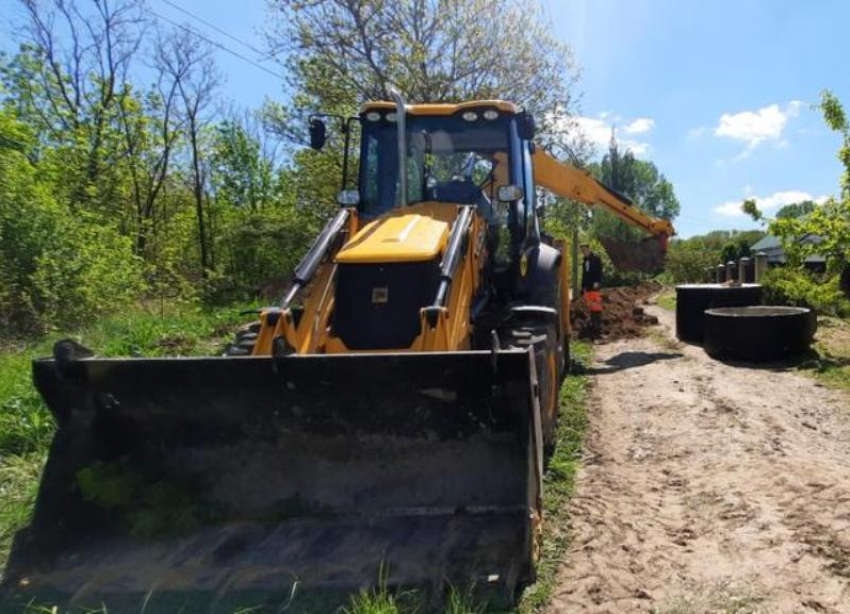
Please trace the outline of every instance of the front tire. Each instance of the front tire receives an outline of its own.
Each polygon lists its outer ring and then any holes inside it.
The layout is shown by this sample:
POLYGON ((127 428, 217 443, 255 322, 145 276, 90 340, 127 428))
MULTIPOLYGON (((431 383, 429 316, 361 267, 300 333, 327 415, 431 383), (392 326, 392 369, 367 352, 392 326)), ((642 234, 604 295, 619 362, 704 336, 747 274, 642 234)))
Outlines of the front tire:
POLYGON ((224 351, 224 355, 229 357, 244 356, 249 356, 253 354, 254 348, 262 325, 260 321, 255 321, 244 326, 236 332, 234 341, 228 344, 224 351))

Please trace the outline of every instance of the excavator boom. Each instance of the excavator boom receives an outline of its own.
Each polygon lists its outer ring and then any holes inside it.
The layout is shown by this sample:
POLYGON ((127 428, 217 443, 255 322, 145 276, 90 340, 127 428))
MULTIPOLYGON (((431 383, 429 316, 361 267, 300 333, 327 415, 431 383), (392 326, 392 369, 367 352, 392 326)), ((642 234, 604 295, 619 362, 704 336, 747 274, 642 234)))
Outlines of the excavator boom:
POLYGON ((603 237, 602 241, 611 260, 618 269, 654 273, 663 267, 668 239, 676 233, 669 220, 652 217, 643 212, 626 197, 601 183, 588 172, 560 162, 541 149, 537 149, 533 155, 535 178, 537 184, 559 196, 575 200, 590 206, 601 206, 625 222, 642 230, 651 235, 646 241, 636 244, 603 237))

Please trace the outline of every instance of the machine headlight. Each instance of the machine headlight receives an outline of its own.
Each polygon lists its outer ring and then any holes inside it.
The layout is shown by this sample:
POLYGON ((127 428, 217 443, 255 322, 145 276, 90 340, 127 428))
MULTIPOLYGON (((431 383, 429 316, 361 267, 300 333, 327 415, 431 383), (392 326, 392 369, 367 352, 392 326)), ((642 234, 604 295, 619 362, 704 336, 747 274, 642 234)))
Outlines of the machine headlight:
POLYGON ((375 111, 371 111, 366 114, 366 118, 368 121, 375 122, 380 120, 381 116, 380 112, 375 111))
POLYGON ((471 122, 475 121, 478 119, 478 115, 476 112, 472 111, 467 111, 462 114, 462 118, 466 121, 471 122))
POLYGON ((488 109, 483 112, 483 115, 484 119, 491 121, 497 119, 499 115, 497 111, 492 109, 488 109))

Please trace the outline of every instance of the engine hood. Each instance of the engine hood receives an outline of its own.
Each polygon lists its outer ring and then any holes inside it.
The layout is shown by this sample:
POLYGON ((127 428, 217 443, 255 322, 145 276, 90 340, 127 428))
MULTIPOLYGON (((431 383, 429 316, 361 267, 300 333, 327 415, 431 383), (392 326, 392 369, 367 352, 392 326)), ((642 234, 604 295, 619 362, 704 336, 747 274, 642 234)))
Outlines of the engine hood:
POLYGON ((425 203, 418 205, 396 209, 362 227, 338 253, 335 260, 339 263, 371 263, 428 261, 436 258, 444 249, 448 241, 451 225, 458 213, 457 205, 442 203, 425 203))

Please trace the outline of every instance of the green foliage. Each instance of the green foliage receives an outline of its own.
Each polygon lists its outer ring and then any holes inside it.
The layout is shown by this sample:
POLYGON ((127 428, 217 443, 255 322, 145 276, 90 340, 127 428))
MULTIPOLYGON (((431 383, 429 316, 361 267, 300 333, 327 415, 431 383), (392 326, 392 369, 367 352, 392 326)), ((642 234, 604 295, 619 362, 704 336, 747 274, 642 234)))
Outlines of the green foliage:
POLYGON ((0 148, 0 288, 0 328, 17 331, 42 331, 73 324, 123 306, 136 297, 143 286, 141 261, 134 256, 129 241, 110 228, 81 213, 75 213, 54 199, 49 177, 30 161, 35 147, 26 127, 7 112, 0 110, 0 136, 15 147, 0 148))
POLYGON ((568 503, 573 492, 588 423, 586 404, 588 379, 582 370, 592 357, 592 347, 584 343, 571 342, 571 352, 576 365, 572 372, 566 378, 560 390, 560 413, 556 437, 556 446, 544 475, 543 505, 545 518, 542 550, 537 569, 537 581, 525 590, 518 608, 519 614, 530 614, 543 611, 549 603, 554 592, 558 573, 570 543, 568 503))
POLYGON ((399 604, 399 599, 387 587, 388 571, 383 565, 379 571, 378 584, 374 589, 363 589, 357 594, 351 597, 349 605, 343 609, 343 614, 400 614, 402 610, 399 604))
POLYGON ((129 508, 134 497, 141 485, 140 476, 130 472, 124 464, 118 463, 107 464, 102 462, 98 462, 90 466, 82 469, 77 474, 77 485, 85 499, 100 507, 108 509, 119 508, 125 509, 129 508))
POLYGON ((763 218, 763 214, 758 208, 756 201, 753 199, 746 199, 742 205, 742 211, 746 214, 751 216, 754 220, 759 221, 763 218))
POLYGON ((843 141, 838 153, 838 157, 845 170, 840 183, 843 197, 846 199, 850 198, 850 122, 841 103, 834 94, 827 90, 822 93, 820 106, 827 124, 832 130, 842 135, 843 141))
POLYGON ((322 168, 313 180, 306 176, 312 167, 304 162, 305 158, 326 160, 314 152, 295 155, 296 169, 275 169, 271 159, 264 157, 259 137, 249 133, 247 125, 226 121, 218 127, 213 147, 213 183, 216 187, 215 213, 219 273, 224 279, 223 287, 245 294, 256 294, 268 281, 288 276, 320 228, 322 223, 334 210, 336 182, 328 179, 339 175, 336 169, 322 168), (298 193, 303 181, 306 186, 322 184, 322 193, 303 197, 298 193), (304 206, 298 207, 299 198, 304 198, 304 206))
MULTIPOLYGON (((631 151, 621 152, 613 134, 609 150, 599 164, 591 164, 589 170, 604 184, 631 199, 634 205, 650 216, 670 220, 674 219, 680 211, 680 205, 672 185, 651 161, 638 160, 631 151)), ((639 241, 645 238, 645 234, 602 208, 594 208, 589 231, 593 237, 608 237, 628 241, 639 241)))
POLYGON ((444 610, 444 614, 484 614, 486 609, 486 604, 477 601, 475 595, 474 586, 470 586, 463 590, 455 586, 450 586, 449 592, 446 598, 446 604, 444 610))
POLYGON ((751 247, 765 236, 765 232, 761 230, 743 231, 731 231, 720 230, 684 239, 674 239, 670 241, 663 280, 670 283, 693 283, 713 280, 713 273, 718 264, 725 263, 731 260, 735 261, 744 256, 751 256, 751 247))
POLYGON ((845 317, 850 316, 850 301, 840 286, 838 276, 828 274, 820 275, 812 273, 801 267, 788 267, 770 268, 762 282, 764 289, 764 304, 786 305, 812 307, 821 313, 845 317))
POLYGON ((35 452, 19 455, 0 454, 0 569, 5 567, 7 557, 15 532, 22 528, 29 522, 36 497, 39 477, 46 457, 46 448, 35 452))
POLYGON ((794 203, 786 205, 779 209, 776 214, 776 218, 801 218, 813 212, 817 208, 817 204, 809 199, 798 203, 794 203))
POLYGON ((677 298, 675 290, 671 288, 667 288, 657 297, 657 304, 661 307, 669 311, 676 311, 677 298))
POLYGON ((638 208, 651 216, 669 220, 673 219, 680 213, 680 204, 671 184, 652 162, 638 159, 630 150, 621 154, 617 140, 613 136, 608 153, 604 156, 600 164, 591 166, 591 170, 602 183, 629 197, 638 208))
POLYGON ((43 451, 49 443, 54 430, 53 421, 42 401, 32 384, 30 376, 30 356, 18 353, 0 354, 0 458, 5 454, 24 455, 43 451))
POLYGON ((664 275, 664 279, 674 284, 703 282, 710 278, 711 273, 718 262, 717 254, 711 251, 703 249, 697 244, 679 240, 674 240, 669 243, 664 275))
MULTIPOLYGON (((769 232, 781 240, 787 263, 787 269, 780 272, 772 272, 768 279, 768 289, 774 300, 787 303, 809 305, 824 313, 847 314, 850 276, 850 128, 842 105, 834 95, 827 91, 822 94, 821 109, 828 126, 843 136, 843 143, 838 156, 846 170, 841 181, 842 196, 819 205, 809 202, 799 203, 790 209, 785 208, 773 219, 768 221, 769 232), (813 276, 804 269, 807 258, 818 254, 826 258, 827 271, 825 275, 813 276)), ((761 215, 753 204, 748 212, 761 220, 761 215)))
POLYGON ((203 505, 194 491, 193 485, 164 479, 155 479, 135 470, 122 461, 106 462, 98 461, 77 472, 77 486, 85 499, 95 505, 109 510, 127 526, 133 538, 144 540, 185 534, 195 530, 217 516, 208 505, 203 505))

